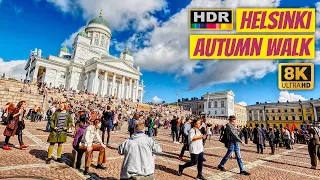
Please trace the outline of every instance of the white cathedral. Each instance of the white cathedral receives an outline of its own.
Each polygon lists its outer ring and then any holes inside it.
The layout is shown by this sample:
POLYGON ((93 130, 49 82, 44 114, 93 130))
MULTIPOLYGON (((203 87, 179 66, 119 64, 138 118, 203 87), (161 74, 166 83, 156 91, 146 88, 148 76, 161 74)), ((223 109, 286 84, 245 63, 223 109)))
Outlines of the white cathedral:
POLYGON ((102 18, 102 12, 100 12, 100 16, 90 21, 86 27, 76 37, 72 46, 72 52, 69 51, 66 45, 60 49, 58 56, 49 55, 47 58, 43 58, 41 49, 33 51, 31 51, 30 57, 24 69, 26 70, 26 80, 45 83, 49 86, 54 87, 60 87, 71 88, 78 91, 85 91, 92 92, 101 96, 113 96, 119 99, 131 99, 134 101, 142 102, 144 85, 142 79, 140 84, 139 81, 142 74, 139 67, 134 67, 134 60, 128 48, 120 55, 120 58, 110 55, 109 52, 110 39, 112 35, 108 24, 106 20, 102 18))

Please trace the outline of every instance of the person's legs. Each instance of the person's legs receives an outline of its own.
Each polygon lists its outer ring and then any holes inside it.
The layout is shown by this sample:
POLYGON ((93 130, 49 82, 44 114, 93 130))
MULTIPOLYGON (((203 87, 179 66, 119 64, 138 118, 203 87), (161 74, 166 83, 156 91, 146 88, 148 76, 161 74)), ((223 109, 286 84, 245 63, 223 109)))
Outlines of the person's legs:
POLYGON ((77 151, 77 155, 76 168, 79 169, 81 168, 82 157, 85 151, 78 149, 77 151))
POLYGON ((316 150, 316 145, 311 143, 309 143, 308 146, 308 150, 311 162, 312 167, 316 167, 317 165, 316 150))
POLYGON ((50 163, 52 157, 54 145, 56 143, 50 143, 49 147, 48 148, 48 157, 46 161, 47 164, 51 164, 50 163))
POLYGON ((102 142, 104 142, 105 138, 105 129, 100 131, 102 132, 102 136, 101 134, 102 137, 102 142))
POLYGON ((179 134, 177 133, 179 133, 177 129, 175 130, 176 138, 176 142, 179 142, 179 134))
POLYGON ((271 150, 271 154, 274 154, 274 149, 275 151, 274 146, 274 142, 273 141, 269 141, 269 143, 271 150))
POLYGON ((181 152, 179 158, 182 158, 183 157, 188 145, 189 144, 184 143, 183 148, 182 146, 181 152))
POLYGON ((101 164, 106 163, 105 148, 104 149, 101 145, 97 145, 96 144, 92 145, 92 151, 99 151, 98 164, 103 165, 101 164))
POLYGON ((107 144, 109 144, 110 134, 110 130, 112 129, 108 128, 107 129, 107 144))
POLYGON ((259 149, 260 147, 261 154, 263 154, 263 144, 259 144, 259 149))
POLYGON ((6 136, 5 139, 5 145, 8 145, 9 144, 10 136, 6 136))
POLYGON ((191 161, 186 162, 185 164, 180 166, 181 169, 180 170, 182 171, 186 168, 196 165, 198 162, 198 158, 199 154, 190 154, 191 158, 191 161))
POLYGON ((58 143, 57 156, 58 159, 61 159, 62 151, 62 144, 64 143, 58 143))
POLYGON ((225 164, 230 157, 232 153, 234 150, 234 143, 230 143, 228 147, 227 153, 226 154, 221 161, 219 165, 220 167, 224 167, 225 164))
POLYGON ((175 132, 172 128, 171 130, 172 138, 173 142, 175 142, 175 132))
POLYGON ((261 152, 258 150, 260 150, 259 145, 260 144, 256 144, 257 149, 257 153, 261 152))
POLYGON ((245 140, 245 144, 248 144, 248 137, 246 135, 245 140))
POLYGON ((202 151, 198 156, 197 167, 198 172, 198 176, 201 175, 202 175, 203 162, 204 156, 203 152, 202 151))
MULTIPOLYGON (((244 164, 243 164, 240 152, 240 145, 237 143, 234 144, 234 149, 237 160, 240 170, 240 172, 245 171, 244 164)), ((262 144, 261 147, 262 149, 262 144)))
POLYGON ((17 133, 18 139, 18 143, 19 141, 20 146, 24 145, 22 135, 22 129, 21 131, 18 127, 17 133))

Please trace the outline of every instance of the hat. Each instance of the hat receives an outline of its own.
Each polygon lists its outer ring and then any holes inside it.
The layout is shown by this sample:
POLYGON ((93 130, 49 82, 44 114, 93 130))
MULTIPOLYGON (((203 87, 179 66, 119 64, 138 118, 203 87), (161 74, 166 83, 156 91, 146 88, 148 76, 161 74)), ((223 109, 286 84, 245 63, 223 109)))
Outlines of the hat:
POLYGON ((229 121, 234 120, 236 120, 236 117, 233 115, 229 116, 229 120, 228 118, 229 121))

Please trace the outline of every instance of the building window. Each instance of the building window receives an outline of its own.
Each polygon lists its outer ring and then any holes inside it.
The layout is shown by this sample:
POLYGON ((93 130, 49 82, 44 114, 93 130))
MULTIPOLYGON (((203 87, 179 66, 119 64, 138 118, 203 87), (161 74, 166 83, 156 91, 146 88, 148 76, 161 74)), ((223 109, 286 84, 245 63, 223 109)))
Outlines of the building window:
POLYGON ((221 101, 221 107, 224 107, 224 101, 221 101))
POLYGON ((103 47, 105 46, 105 36, 102 35, 101 38, 101 42, 100 46, 103 47))
POLYGON ((291 112, 294 112, 294 109, 291 109, 291 112))
POLYGON ((217 111, 215 111, 215 116, 217 113, 217 111))
POLYGON ((310 108, 308 106, 306 109, 306 112, 310 112, 310 108))
POLYGON ((252 117, 250 117, 250 121, 252 121, 252 117))
POLYGON ((274 109, 272 109, 272 113, 274 113, 274 109))
POLYGON ((292 116, 292 120, 295 120, 295 116, 292 116))
POLYGON ((65 75, 61 75, 61 78, 65 78, 65 75))
POLYGON ((302 111, 300 107, 299 110, 300 113, 302 111))
POLYGON ((303 120, 303 117, 301 116, 298 117, 300 118, 298 119, 303 120))
POLYGON ((217 101, 215 101, 214 104, 214 108, 217 108, 217 101))
POLYGON ((310 116, 308 116, 308 120, 311 121, 312 121, 312 117, 310 116))
POLYGON ((211 102, 208 102, 208 108, 211 108, 211 102))
POLYGON ((269 116, 267 116, 267 120, 269 120, 269 116))
POLYGON ((266 110, 266 113, 268 113, 268 110, 266 110))
POLYGON ((275 120, 275 116, 273 116, 273 120, 275 120))
POLYGON ((279 108, 278 111, 279 114, 281 112, 279 108))
POLYGON ((106 48, 110 47, 109 46, 109 39, 107 37, 106 42, 106 48))
POLYGON ((209 116, 210 115, 210 111, 208 111, 209 116))
POLYGON ((224 111, 222 109, 221 113, 224 114, 224 111))
POLYGON ((287 109, 285 109, 285 112, 287 112, 287 109))

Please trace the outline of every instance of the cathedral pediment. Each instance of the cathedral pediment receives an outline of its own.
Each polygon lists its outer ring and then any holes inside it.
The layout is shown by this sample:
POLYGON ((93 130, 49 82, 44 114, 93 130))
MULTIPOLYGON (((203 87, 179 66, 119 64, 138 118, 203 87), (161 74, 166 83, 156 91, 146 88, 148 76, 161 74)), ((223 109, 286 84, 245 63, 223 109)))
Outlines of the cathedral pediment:
POLYGON ((101 59, 103 60, 99 60, 97 61, 108 66, 111 66, 115 68, 121 69, 121 70, 129 72, 134 74, 141 75, 142 75, 138 70, 121 59, 101 59))

